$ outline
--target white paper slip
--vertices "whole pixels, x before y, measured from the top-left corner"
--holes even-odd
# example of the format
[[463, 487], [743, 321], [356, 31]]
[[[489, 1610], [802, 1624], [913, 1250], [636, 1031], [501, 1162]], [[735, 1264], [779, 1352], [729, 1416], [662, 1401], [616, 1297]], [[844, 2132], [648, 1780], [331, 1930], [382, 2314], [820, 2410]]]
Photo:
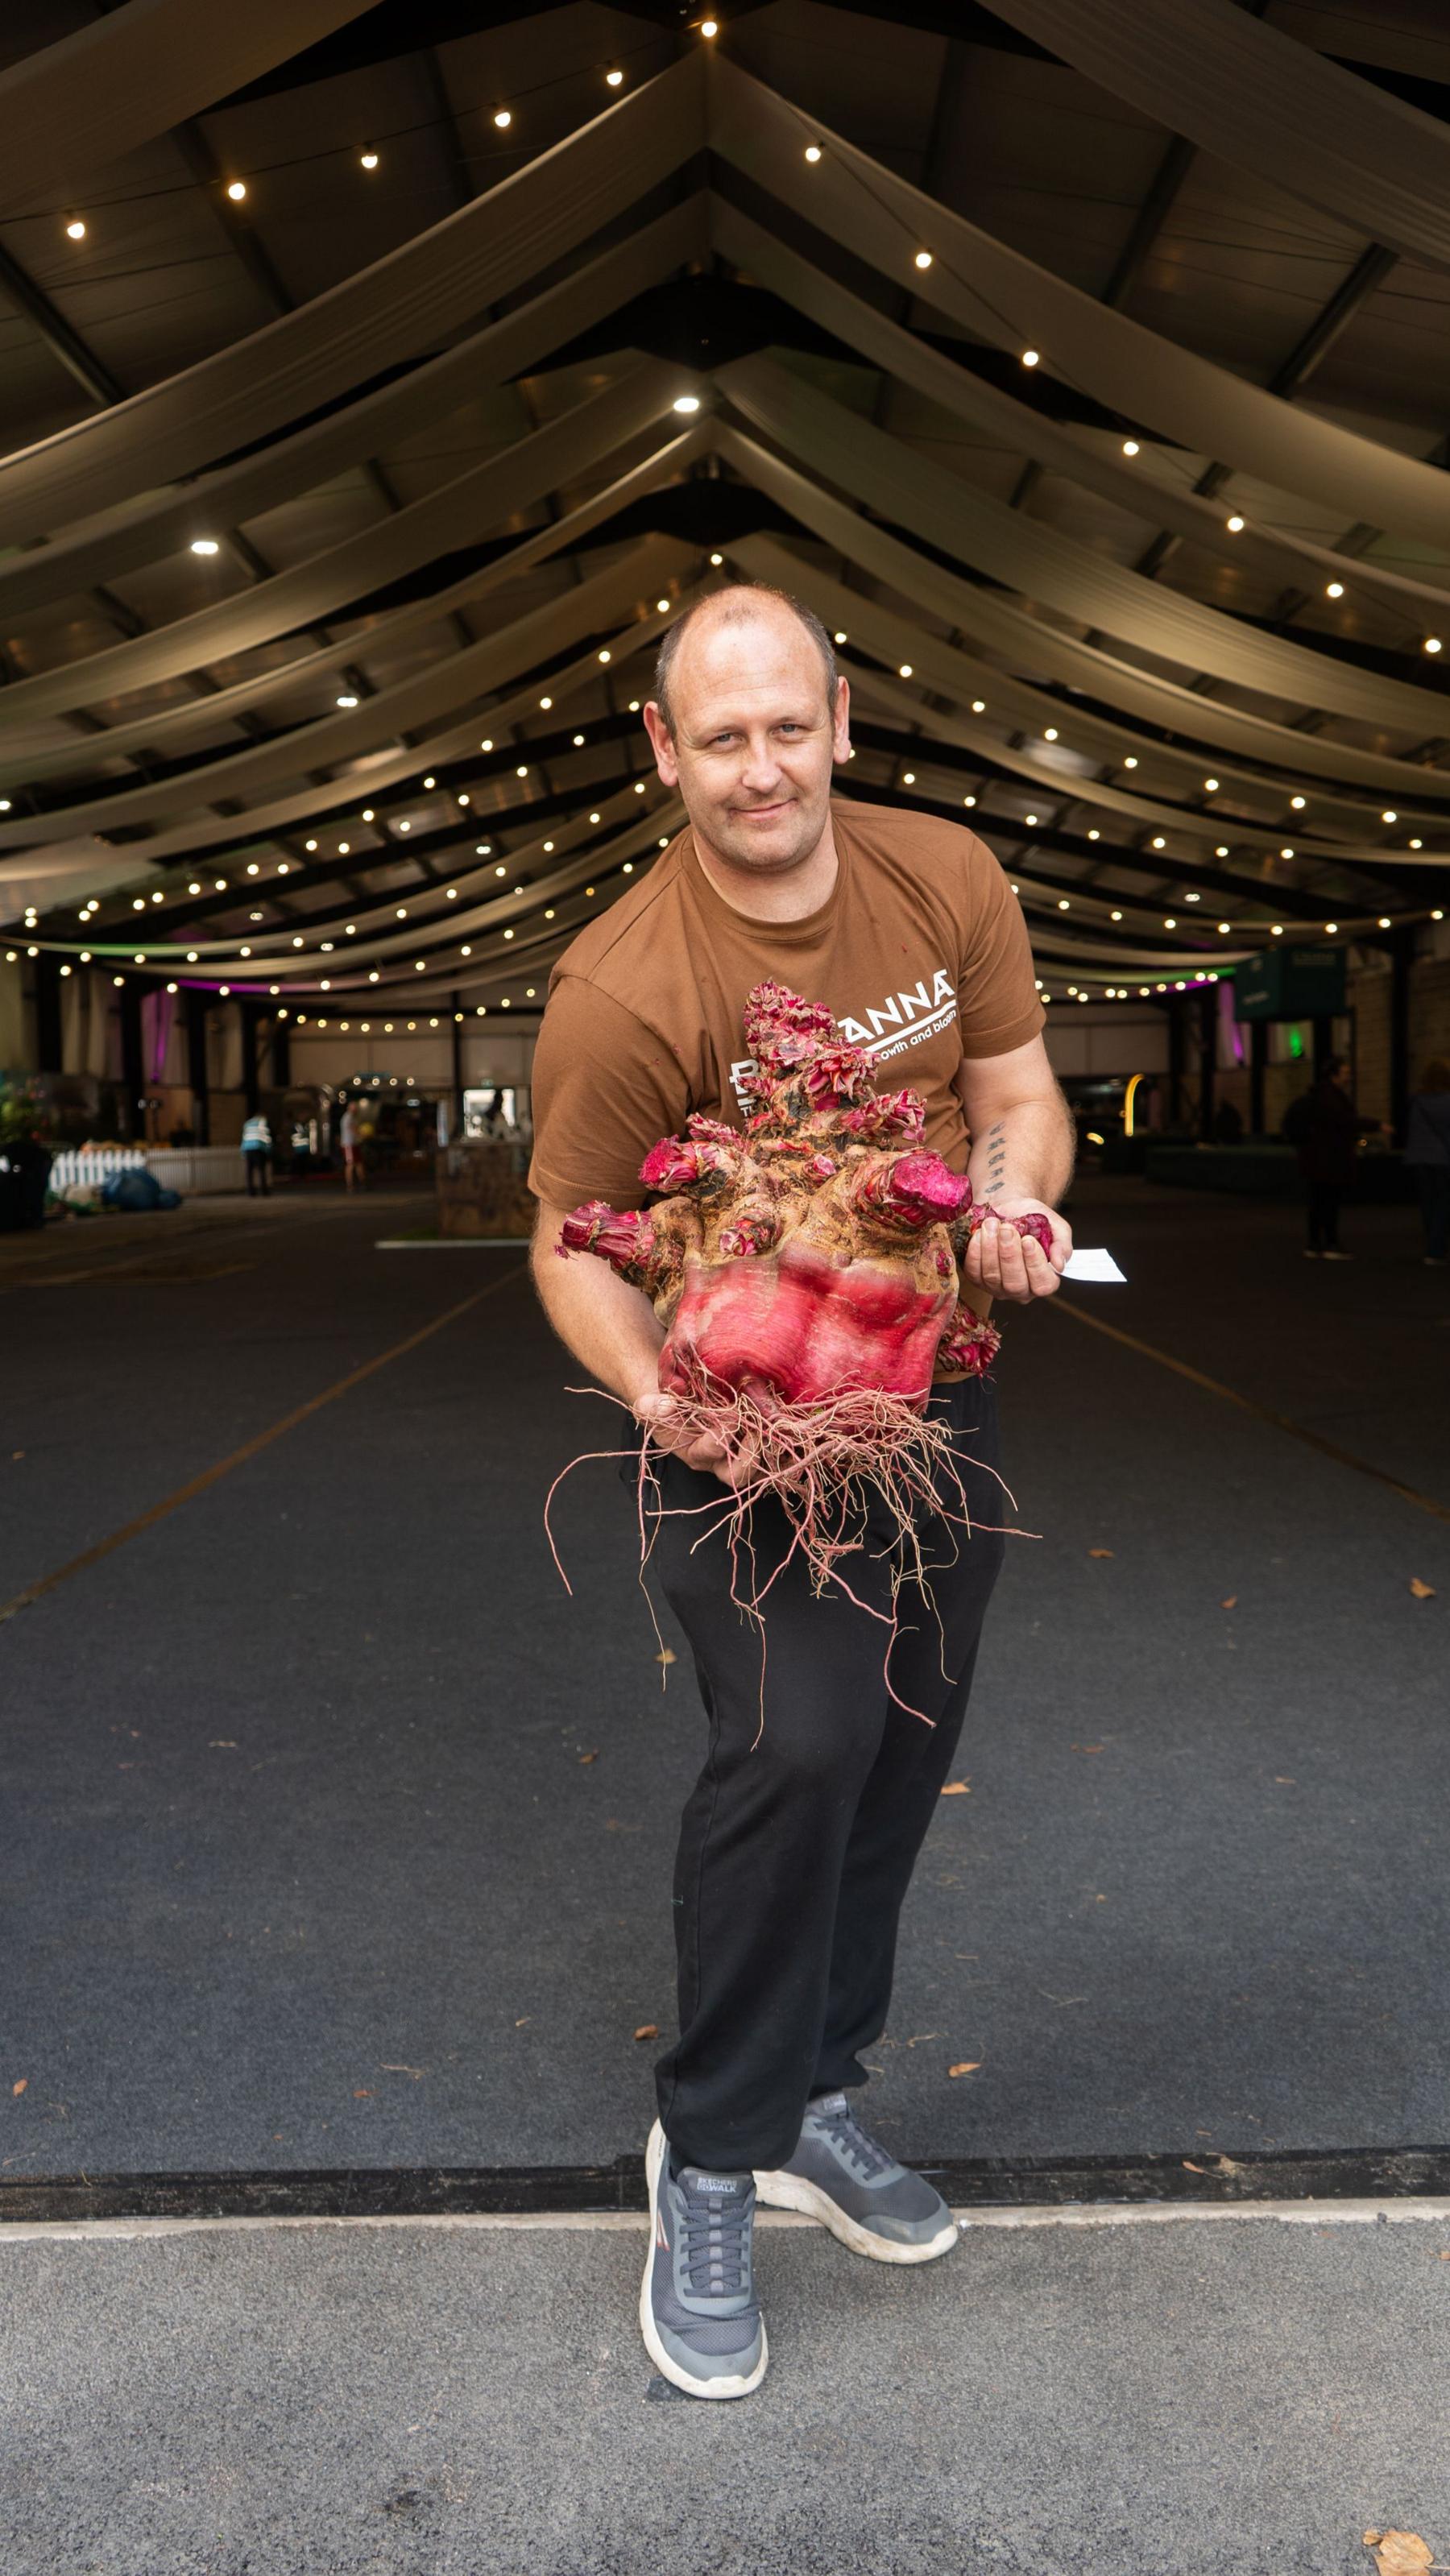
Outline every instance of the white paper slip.
[[1076, 1249], [1068, 1260], [1061, 1275], [1067, 1279], [1098, 1282], [1125, 1282], [1125, 1276], [1107, 1249]]

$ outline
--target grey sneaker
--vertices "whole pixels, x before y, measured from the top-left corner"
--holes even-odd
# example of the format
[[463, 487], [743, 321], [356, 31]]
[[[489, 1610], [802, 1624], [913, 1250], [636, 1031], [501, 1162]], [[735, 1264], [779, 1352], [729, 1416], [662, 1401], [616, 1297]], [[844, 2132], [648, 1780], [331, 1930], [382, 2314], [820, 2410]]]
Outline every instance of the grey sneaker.
[[758, 2200], [767, 2205], [792, 2209], [821, 2220], [849, 2249], [881, 2261], [903, 2264], [924, 2262], [947, 2252], [958, 2240], [958, 2228], [944, 2199], [924, 2178], [900, 2164], [859, 2126], [844, 2091], [813, 2097], [807, 2106], [799, 2144], [784, 2169], [754, 2172]]
[[647, 2352], [665, 2377], [692, 2396], [727, 2400], [749, 2394], [764, 2377], [768, 2356], [765, 2325], [752, 2291], [752, 2238], [756, 2193], [750, 2173], [718, 2174], [693, 2166], [677, 2167], [658, 2120], [650, 2132], [646, 2162], [650, 2196], [651, 2240], [641, 2289], [640, 2323]]

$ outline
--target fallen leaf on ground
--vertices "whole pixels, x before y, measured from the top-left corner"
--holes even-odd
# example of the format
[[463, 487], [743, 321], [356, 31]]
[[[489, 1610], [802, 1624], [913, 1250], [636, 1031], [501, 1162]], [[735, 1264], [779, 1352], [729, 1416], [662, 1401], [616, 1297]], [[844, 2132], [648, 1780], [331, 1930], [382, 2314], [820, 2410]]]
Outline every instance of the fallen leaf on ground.
[[1105, 1548], [1091, 1548], [1088, 1552], [1090, 1558], [1099, 1559], [1108, 1559], [1113, 1558], [1115, 1551]]
[[916, 2035], [907, 2039], [905, 2043], [909, 2048], [925, 2040], [930, 2040], [940, 2036], [939, 2032], [933, 2032]]
[[406, 2073], [416, 2080], [421, 2080], [424, 2070], [418, 2069], [402, 2064], [387, 2062], [380, 2062], [380, 2071], [393, 2071]]
[[969, 1793], [969, 1781], [962, 1779], [945, 1783], [940, 1791], [940, 1795], [965, 1794]]
[[1231, 1595], [1226, 1597], [1221, 1601], [1219, 1606], [1226, 1610], [1236, 1607], [1238, 1595]]
[[653, 2024], [645, 2024], [635, 2029], [633, 2036], [636, 2041], [644, 2041], [658, 2036], [658, 2026]]
[[598, 1757], [597, 1749], [583, 1754], [577, 1758], [582, 1765], [592, 1764]]
[[1363, 2534], [1365, 2545], [1374, 2549], [1380, 2576], [1416, 2576], [1435, 2565], [1433, 2553], [1421, 2537], [1413, 2533], [1390, 2529], [1383, 2532], [1369, 2530]]
[[666, 1646], [657, 1655], [655, 1660], [663, 1666], [668, 1666], [677, 1660], [674, 1650]]
[[13, 2094], [18, 2096], [26, 2090], [28, 2085], [28, 2079], [20, 2079], [13, 2084], [12, 2089]]
[[948, 2069], [949, 2077], [956, 2078], [979, 2069], [984, 2061], [965, 2061], [952, 2065]]
[[353, 2095], [354, 2099], [372, 2098], [371, 2088], [355, 2088]]
[[1281, 1785], [1296, 1785], [1295, 1779], [1290, 1775], [1274, 1775], [1276, 1784]]
[[531, 2017], [529, 2016], [523, 2016], [516, 2019], [514, 2027], [521, 2027], [525, 2026]]
[[1095, 1754], [1101, 1752], [1104, 1748], [1102, 1744], [1080, 1744], [1074, 1743], [1070, 1749], [1079, 1750], [1087, 1754]]
[[1182, 2159], [1182, 2163], [1185, 2169], [1190, 2170], [1201, 2175], [1206, 2173], [1207, 2168], [1189, 2159]]
[[1435, 1597], [1435, 1588], [1417, 1577], [1410, 1579], [1409, 1587], [1413, 1596], [1418, 1599], [1423, 1599]]

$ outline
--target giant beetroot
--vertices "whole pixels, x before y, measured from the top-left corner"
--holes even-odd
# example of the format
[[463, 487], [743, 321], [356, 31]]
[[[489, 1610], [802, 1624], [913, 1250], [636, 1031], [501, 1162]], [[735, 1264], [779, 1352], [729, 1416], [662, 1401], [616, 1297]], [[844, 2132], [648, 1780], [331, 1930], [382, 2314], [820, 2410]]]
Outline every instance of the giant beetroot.
[[[936, 1361], [980, 1375], [997, 1352], [999, 1334], [959, 1298], [958, 1256], [991, 1209], [974, 1203], [970, 1182], [922, 1147], [923, 1103], [915, 1092], [874, 1093], [866, 1054], [836, 1041], [831, 1013], [769, 980], [750, 992], [743, 1025], [757, 1068], [746, 1080], [757, 1105], [743, 1132], [697, 1114], [648, 1153], [639, 1174], [653, 1204], [622, 1214], [595, 1200], [575, 1209], [562, 1225], [561, 1254], [594, 1253], [647, 1293], [667, 1331], [658, 1370], [683, 1432], [721, 1437], [736, 1458], [737, 1528], [757, 1497], [772, 1491], [783, 1501], [819, 1583], [860, 1536], [858, 1504], [870, 1488], [884, 1497], [905, 1534], [918, 1501], [938, 1500], [931, 1471], [949, 1458], [949, 1436], [925, 1411]], [[1014, 1221], [1050, 1249], [1047, 1220], [1032, 1214]]]

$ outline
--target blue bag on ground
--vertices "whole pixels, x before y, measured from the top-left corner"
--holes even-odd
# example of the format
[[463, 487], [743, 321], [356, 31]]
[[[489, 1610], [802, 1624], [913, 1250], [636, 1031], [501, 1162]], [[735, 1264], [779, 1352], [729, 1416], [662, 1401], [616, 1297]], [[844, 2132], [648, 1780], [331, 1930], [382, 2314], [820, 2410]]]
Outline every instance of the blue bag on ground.
[[111, 1176], [102, 1186], [100, 1194], [103, 1203], [124, 1212], [143, 1212], [177, 1207], [181, 1202], [179, 1193], [160, 1184], [148, 1168], [137, 1166], [122, 1169]]

